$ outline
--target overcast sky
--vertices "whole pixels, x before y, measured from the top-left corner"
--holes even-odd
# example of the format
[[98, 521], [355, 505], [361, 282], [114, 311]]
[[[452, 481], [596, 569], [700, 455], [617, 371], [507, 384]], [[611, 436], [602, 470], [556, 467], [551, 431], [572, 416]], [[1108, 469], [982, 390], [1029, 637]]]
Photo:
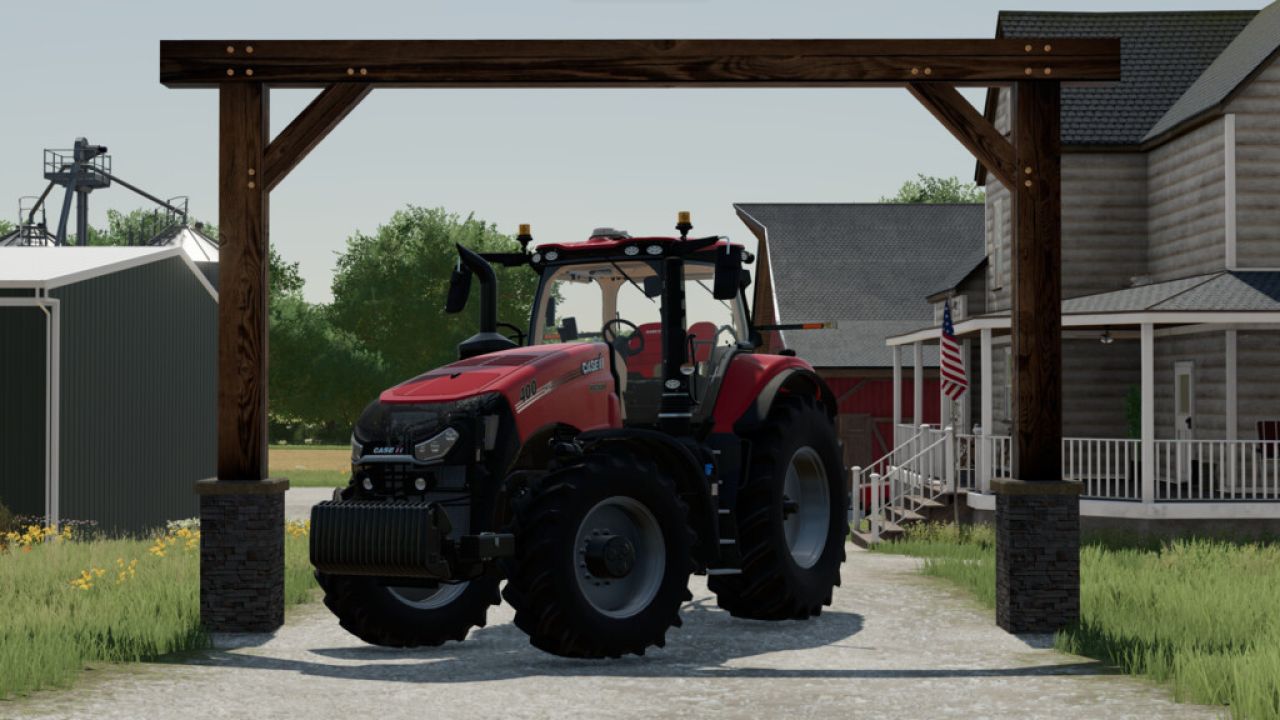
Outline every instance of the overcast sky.
[[[594, 226], [611, 225], [638, 233], [667, 233], [678, 209], [692, 210], [697, 231], [751, 239], [730, 208], [733, 202], [872, 202], [919, 173], [971, 177], [972, 158], [903, 90], [383, 90], [374, 92], [271, 196], [271, 240], [287, 259], [300, 261], [308, 298], [327, 301], [334, 260], [352, 231], [371, 232], [396, 209], [412, 203], [474, 214], [508, 232], [529, 221], [539, 241], [580, 239]], [[18, 197], [42, 191], [41, 150], [69, 146], [77, 135], [110, 147], [115, 174], [160, 196], [189, 195], [193, 215], [216, 222], [217, 92], [206, 90], [167, 90], [158, 83], [159, 39], [446, 38], [765, 38], [991, 37], [999, 8], [1088, 10], [1259, 8], [1262, 0], [992, 2], [985, 0], [919, 0], [910, 3], [854, 0], [389, 0], [281, 2], [277, 0], [59, 0], [55, 2], [4, 2], [0, 55], [6, 67], [0, 123], [0, 217], [16, 220]], [[91, 223], [104, 225], [106, 209], [131, 210], [144, 202], [119, 187], [92, 195]], [[309, 91], [275, 91], [272, 97], [272, 126], [277, 132], [311, 98]]]

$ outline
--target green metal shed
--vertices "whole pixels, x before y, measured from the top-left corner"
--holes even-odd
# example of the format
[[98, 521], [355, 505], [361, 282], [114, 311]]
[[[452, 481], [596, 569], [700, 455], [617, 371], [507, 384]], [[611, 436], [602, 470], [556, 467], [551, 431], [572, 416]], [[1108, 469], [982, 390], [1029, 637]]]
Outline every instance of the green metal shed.
[[195, 480], [216, 475], [216, 412], [217, 292], [191, 258], [178, 247], [4, 247], [0, 249], [0, 500], [20, 515], [44, 516], [54, 523], [64, 520], [91, 520], [108, 533], [143, 533], [169, 520], [196, 516], [199, 507], [192, 490]]

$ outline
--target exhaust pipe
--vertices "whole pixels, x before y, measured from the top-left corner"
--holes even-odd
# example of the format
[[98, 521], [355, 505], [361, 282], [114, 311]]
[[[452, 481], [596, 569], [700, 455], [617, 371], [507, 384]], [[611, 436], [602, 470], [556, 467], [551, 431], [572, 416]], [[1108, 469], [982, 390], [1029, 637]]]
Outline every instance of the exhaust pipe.
[[472, 274], [479, 278], [481, 289], [480, 325], [479, 332], [458, 345], [459, 360], [516, 347], [515, 343], [496, 332], [497, 314], [498, 281], [492, 266], [480, 255], [458, 244], [457, 248], [462, 266], [453, 273], [446, 309], [447, 313], [459, 313], [465, 308]]

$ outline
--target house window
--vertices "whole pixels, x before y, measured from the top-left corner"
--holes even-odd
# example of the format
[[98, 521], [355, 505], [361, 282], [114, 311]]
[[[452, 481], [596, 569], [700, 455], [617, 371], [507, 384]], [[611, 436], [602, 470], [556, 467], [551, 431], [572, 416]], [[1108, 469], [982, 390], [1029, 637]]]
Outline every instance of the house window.
[[1004, 266], [1002, 241], [1004, 228], [1006, 203], [1002, 198], [993, 202], [993, 221], [990, 235], [991, 239], [988, 254], [992, 277], [991, 287], [995, 290], [1002, 289], [1004, 285]]

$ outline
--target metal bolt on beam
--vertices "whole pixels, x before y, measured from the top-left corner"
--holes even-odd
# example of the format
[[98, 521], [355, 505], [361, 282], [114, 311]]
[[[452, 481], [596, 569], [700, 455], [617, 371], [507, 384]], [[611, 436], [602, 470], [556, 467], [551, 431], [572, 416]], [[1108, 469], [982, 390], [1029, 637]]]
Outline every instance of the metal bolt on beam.
[[226, 71], [226, 75], [229, 76], [234, 76], [235, 72], [234, 69], [228, 68]]

